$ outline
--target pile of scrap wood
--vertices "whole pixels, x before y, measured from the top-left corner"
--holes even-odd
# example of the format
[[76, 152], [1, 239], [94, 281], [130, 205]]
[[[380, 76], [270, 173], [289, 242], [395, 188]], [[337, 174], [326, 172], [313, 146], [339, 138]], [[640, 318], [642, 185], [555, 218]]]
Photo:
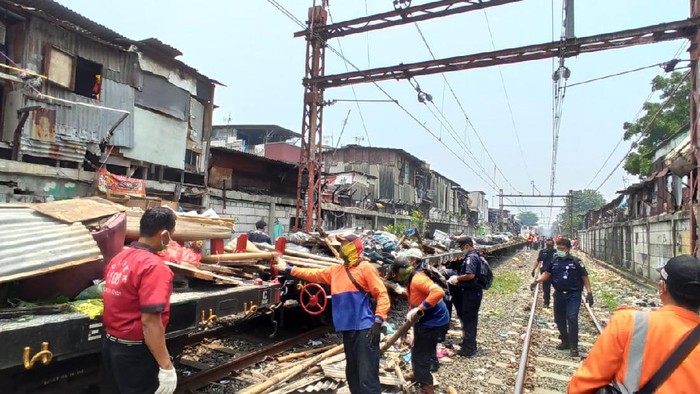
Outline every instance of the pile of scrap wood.
[[[266, 363], [258, 368], [239, 375], [235, 378], [251, 385], [239, 392], [245, 394], [273, 393], [278, 394], [314, 392], [319, 389], [340, 393], [349, 392], [346, 381], [345, 368], [346, 360], [343, 351], [343, 345], [328, 345], [277, 357], [274, 362]], [[403, 392], [409, 392], [414, 383], [410, 381], [410, 363], [405, 359], [410, 352], [406, 338], [417, 319], [406, 323], [390, 335], [383, 338], [381, 350], [384, 354], [380, 361], [379, 380], [383, 388], [382, 392], [398, 393]]]
[[[178, 213], [176, 225], [172, 238], [177, 241], [191, 241], [211, 239], [231, 239], [235, 228], [233, 219], [205, 217]], [[139, 210], [130, 210], [126, 212], [127, 216], [127, 240], [133, 240], [138, 239], [139, 233], [139, 226], [140, 220], [144, 212]]]

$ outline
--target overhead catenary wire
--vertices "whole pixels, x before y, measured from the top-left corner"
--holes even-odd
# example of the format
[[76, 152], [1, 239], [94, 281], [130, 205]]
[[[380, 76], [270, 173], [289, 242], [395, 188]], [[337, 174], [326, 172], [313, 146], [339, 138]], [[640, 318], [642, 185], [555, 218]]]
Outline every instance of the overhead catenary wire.
[[571, 88], [577, 86], [599, 81], [620, 76], [626, 75], [628, 74], [645, 70], [652, 68], [661, 67], [667, 64], [669, 62], [664, 62], [646, 66], [637, 68], [620, 72], [599, 77], [579, 82], [568, 84], [568, 88]]
[[[477, 176], [496, 191], [499, 191], [499, 188], [491, 186], [491, 182], [487, 181], [483, 176], [477, 172], [459, 155], [443, 141], [411, 112], [376, 82], [376, 81], [372, 81], [373, 85], [379, 89], [389, 100], [391, 100], [405, 113], [422, 128], [432, 136], [461, 162]], [[289, 11], [276, 0], [266, 0], [286, 16], [305, 30], [309, 31], [308, 26]], [[353, 68], [357, 71], [361, 71], [357, 66], [344, 56], [344, 54], [329, 45], [326, 40], [321, 37], [316, 33], [312, 33], [316, 39], [320, 40], [328, 49], [342, 59], [345, 63]]]
[[[598, 169], [594, 175], [584, 188], [588, 189], [602, 171], [617, 150], [624, 141], [624, 134], [618, 141], [599, 169]], [[654, 94], [654, 91], [652, 90], [644, 101], [640, 108], [637, 112], [632, 123], [636, 122], [640, 117], [645, 108], [644, 104], [650, 100]], [[672, 59], [677, 59], [689, 43], [683, 42], [679, 48], [673, 56]], [[658, 63], [657, 65], [663, 65], [667, 63]], [[650, 66], [646, 68], [654, 67]]]
[[654, 114], [651, 119], [635, 142], [631, 145], [628, 151], [608, 175], [595, 190], [599, 191], [612, 176], [616, 170], [620, 167], [633, 151], [635, 147], [641, 140], [654, 123], [659, 114], [661, 113], [668, 104], [672, 98], [676, 95], [678, 91], [690, 74], [689, 72], [686, 72], [684, 76], [674, 88], [671, 93]]
[[[624, 140], [624, 134], [619, 140], [598, 170], [587, 184], [584, 189], [588, 189], [605, 167], [614, 154], [620, 146]], [[639, 118], [644, 108], [644, 104], [640, 109], [632, 122], [636, 122]], [[644, 101], [645, 103], [650, 100], [654, 93], [653, 90]]]
[[[356, 104], [361, 122], [369, 146], [372, 147], [371, 141], [359, 100], [358, 100], [356, 91], [354, 87], [355, 86], [351, 86], [351, 90], [356, 103]], [[342, 46], [339, 41], [338, 45], [340, 53], [344, 58], [344, 54]], [[369, 38], [367, 38], [367, 52], [368, 64], [369, 62]], [[329, 17], [332, 23], [333, 18], [331, 13], [329, 9]], [[345, 65], [346, 71], [350, 71], [349, 70], [348, 66], [346, 61]]]
[[[506, 102], [508, 109], [513, 130], [515, 136], [519, 151], [524, 167], [528, 179], [531, 179], [526, 159], [523, 151], [521, 142], [519, 136], [518, 129], [516, 124], [514, 115], [510, 101], [508, 92], [502, 70], [500, 66], [497, 66]], [[487, 12], [484, 9], [484, 14], [488, 31], [493, 49], [496, 50], [496, 46]]]
[[[465, 109], [447, 77], [445, 74], [440, 74], [442, 77], [444, 82], [457, 104], [465, 119], [466, 125], [470, 125], [480, 145], [488, 157], [495, 167], [497, 171], [505, 181], [515, 192], [520, 193], [520, 192], [508, 179], [497, 164], [495, 160], [486, 146], [476, 128], [467, 114]], [[423, 32], [418, 23], [414, 23], [414, 24], [423, 42], [430, 54], [433, 60], [437, 59]], [[466, 143], [465, 139], [461, 140]]]

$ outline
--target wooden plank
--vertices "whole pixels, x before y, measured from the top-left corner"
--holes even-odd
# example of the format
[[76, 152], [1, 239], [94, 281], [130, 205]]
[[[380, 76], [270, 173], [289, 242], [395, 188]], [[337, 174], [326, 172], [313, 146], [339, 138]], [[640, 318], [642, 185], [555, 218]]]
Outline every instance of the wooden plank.
[[[346, 379], [345, 374], [345, 369], [331, 366], [323, 366], [323, 371], [325, 376], [330, 378], [344, 380]], [[393, 376], [384, 375], [380, 374], [379, 378], [380, 380], [380, 384], [390, 386], [397, 387], [401, 387], [401, 382], [397, 377]]]
[[173, 269], [178, 270], [185, 274], [185, 275], [199, 279], [210, 281], [218, 281], [224, 284], [233, 285], [243, 285], [243, 283], [239, 280], [205, 271], [200, 270], [195, 268], [182, 265], [170, 262], [166, 262], [167, 265]]
[[[178, 215], [175, 230], [172, 235], [172, 238], [177, 241], [192, 241], [208, 239], [226, 239], [231, 238], [233, 231], [233, 222], [220, 219], [199, 218], [185, 215]], [[143, 212], [135, 211], [126, 211], [127, 215], [127, 239], [138, 239], [140, 222]]]
[[231, 348], [221, 346], [206, 344], [204, 346], [212, 350], [229, 355], [234, 356], [238, 356], [242, 353]]
[[126, 210], [126, 207], [104, 200], [104, 204], [96, 199], [103, 200], [95, 197], [96, 198], [85, 198], [64, 200], [47, 203], [35, 204], [30, 207], [40, 213], [66, 223], [70, 223], [83, 222], [110, 216]]

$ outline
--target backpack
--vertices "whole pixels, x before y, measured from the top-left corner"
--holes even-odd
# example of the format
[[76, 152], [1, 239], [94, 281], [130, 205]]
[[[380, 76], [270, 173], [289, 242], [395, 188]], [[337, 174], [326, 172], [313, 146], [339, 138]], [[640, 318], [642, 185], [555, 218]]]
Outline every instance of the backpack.
[[476, 276], [477, 283], [482, 289], [487, 290], [491, 287], [494, 278], [492, 270], [489, 264], [485, 258], [481, 256], [479, 256], [481, 263], [479, 266], [479, 272]]
[[[445, 295], [443, 299], [445, 302], [449, 302], [451, 299], [448, 282], [444, 275], [440, 273], [438, 269], [427, 263], [423, 263], [418, 270], [423, 273], [436, 284], [443, 289]], [[409, 282], [409, 288], [410, 286], [410, 280]]]

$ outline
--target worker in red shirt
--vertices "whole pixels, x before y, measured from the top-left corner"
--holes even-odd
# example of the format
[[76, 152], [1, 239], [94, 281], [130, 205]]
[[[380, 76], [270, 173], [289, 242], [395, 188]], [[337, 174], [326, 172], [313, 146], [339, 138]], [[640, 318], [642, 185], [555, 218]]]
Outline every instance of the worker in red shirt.
[[[344, 351], [346, 356], [346, 377], [351, 394], [381, 394], [381, 387], [379, 379], [379, 369], [380, 353], [379, 346], [382, 323], [386, 320], [390, 307], [390, 302], [387, 290], [376, 268], [362, 259], [363, 247], [361, 239], [353, 234], [338, 238], [341, 243], [340, 253], [345, 262], [325, 269], [311, 269], [288, 266], [280, 257], [276, 268], [289, 275], [306, 281], [330, 285], [332, 298], [332, 316], [335, 329], [343, 334]], [[372, 310], [370, 296], [376, 300], [376, 310]]]
[[104, 310], [103, 321], [106, 333], [102, 354], [108, 380], [121, 394], [172, 394], [177, 386], [177, 376], [166, 345], [165, 328], [168, 324], [173, 280], [173, 273], [156, 253], [168, 244], [176, 224], [176, 215], [169, 207], [160, 207], [147, 210], [140, 220], [140, 239], [118, 254], [110, 261], [105, 270]]
[[660, 394], [685, 394], [698, 393], [700, 389], [700, 376], [698, 367], [700, 363], [700, 347], [695, 336], [695, 343], [690, 345], [690, 353], [680, 360], [667, 378], [659, 380], [660, 384], [656, 387], [645, 387], [656, 373], [685, 339], [696, 333], [700, 324], [700, 260], [692, 256], [685, 255], [672, 258], [659, 270], [658, 291], [663, 307], [652, 312], [637, 311], [629, 309], [617, 311], [595, 343], [584, 363], [575, 373], [570, 382], [568, 389], [568, 394], [594, 394], [596, 390], [609, 384], [614, 380], [621, 393], [654, 392]]

